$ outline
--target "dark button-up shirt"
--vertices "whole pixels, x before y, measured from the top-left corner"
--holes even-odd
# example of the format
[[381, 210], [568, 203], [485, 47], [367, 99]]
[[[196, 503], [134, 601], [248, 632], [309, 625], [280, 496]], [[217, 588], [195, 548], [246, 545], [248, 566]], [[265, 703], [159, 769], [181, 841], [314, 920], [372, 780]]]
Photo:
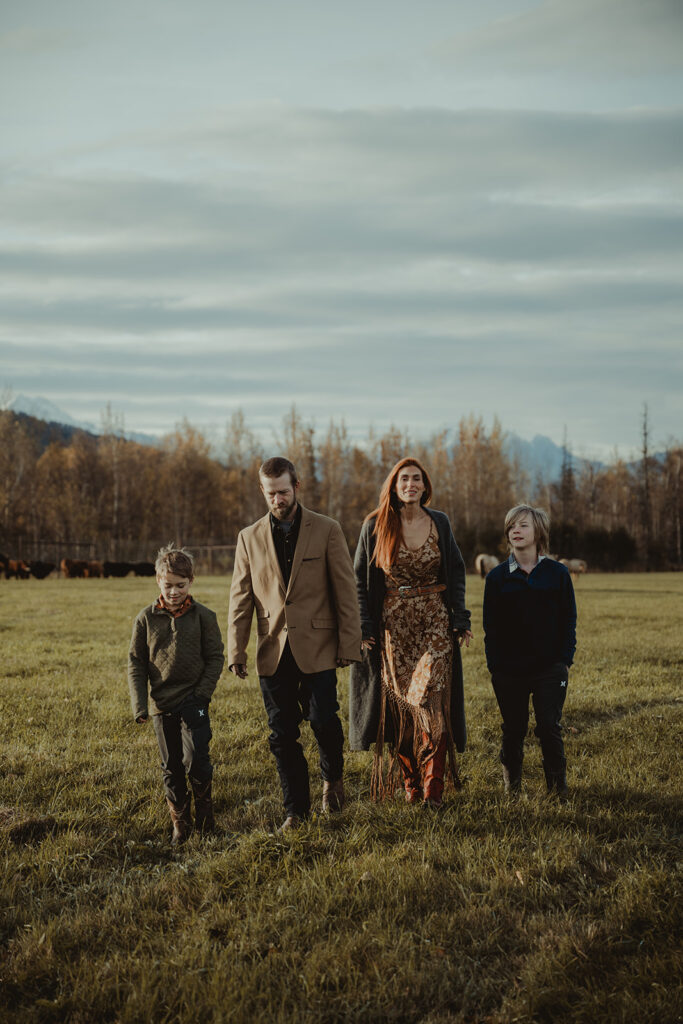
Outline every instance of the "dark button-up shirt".
[[286, 588], [290, 579], [293, 560], [299, 533], [302, 515], [300, 506], [298, 504], [294, 519], [291, 523], [283, 523], [270, 513], [270, 522], [273, 539], [278, 560]]

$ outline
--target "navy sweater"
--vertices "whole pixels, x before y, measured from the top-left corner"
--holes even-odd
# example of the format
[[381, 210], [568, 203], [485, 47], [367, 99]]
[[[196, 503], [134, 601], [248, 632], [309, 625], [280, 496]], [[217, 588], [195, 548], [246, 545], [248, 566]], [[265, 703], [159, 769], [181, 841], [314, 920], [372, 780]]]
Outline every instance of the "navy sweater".
[[576, 607], [571, 577], [566, 567], [547, 556], [541, 560], [528, 576], [518, 567], [511, 573], [509, 560], [500, 564], [486, 576], [483, 615], [486, 655], [489, 671], [519, 676], [546, 671], [556, 663], [571, 666], [576, 646]]

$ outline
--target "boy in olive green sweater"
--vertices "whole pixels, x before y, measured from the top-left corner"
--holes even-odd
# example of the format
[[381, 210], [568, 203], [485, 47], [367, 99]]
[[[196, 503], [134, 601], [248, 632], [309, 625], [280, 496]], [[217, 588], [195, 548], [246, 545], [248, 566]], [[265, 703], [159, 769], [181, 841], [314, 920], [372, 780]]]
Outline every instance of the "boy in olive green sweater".
[[157, 582], [161, 592], [157, 600], [139, 613], [134, 623], [128, 659], [128, 683], [135, 722], [144, 723], [151, 717], [160, 751], [164, 790], [173, 825], [172, 844], [179, 844], [187, 838], [192, 828], [190, 801], [186, 780], [186, 769], [195, 800], [195, 824], [203, 832], [214, 830], [214, 819], [211, 790], [213, 769], [209, 755], [210, 729], [209, 704], [224, 665], [223, 644], [215, 613], [192, 598], [190, 592], [194, 577], [194, 560], [190, 552], [170, 546], [159, 551], [155, 565]]

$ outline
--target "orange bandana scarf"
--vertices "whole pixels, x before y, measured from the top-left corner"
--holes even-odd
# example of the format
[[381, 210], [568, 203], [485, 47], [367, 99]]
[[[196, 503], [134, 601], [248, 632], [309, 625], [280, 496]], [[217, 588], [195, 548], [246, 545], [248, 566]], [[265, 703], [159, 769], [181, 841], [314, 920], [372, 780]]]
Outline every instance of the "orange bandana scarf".
[[172, 617], [177, 618], [185, 614], [190, 608], [193, 602], [193, 598], [189, 594], [184, 600], [182, 604], [176, 609], [169, 607], [161, 594], [159, 596], [154, 608], [167, 611]]

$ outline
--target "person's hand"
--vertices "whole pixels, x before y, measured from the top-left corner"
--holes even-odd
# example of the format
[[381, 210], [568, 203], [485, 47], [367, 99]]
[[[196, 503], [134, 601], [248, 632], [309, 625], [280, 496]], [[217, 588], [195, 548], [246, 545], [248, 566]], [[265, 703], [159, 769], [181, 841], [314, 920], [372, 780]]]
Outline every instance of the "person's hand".
[[135, 720], [137, 724], [143, 724], [149, 721], [149, 714], [145, 713], [137, 716]]
[[241, 679], [245, 679], [248, 675], [247, 666], [244, 664], [234, 664], [229, 666], [230, 671]]
[[462, 648], [463, 642], [468, 649], [470, 644], [473, 639], [473, 633], [468, 629], [464, 630], [456, 630], [454, 631], [460, 647]]
[[351, 661], [347, 659], [337, 658], [336, 661], [336, 666], [339, 668], [343, 668], [348, 667], [351, 663]]
[[367, 650], [371, 650], [374, 646], [376, 642], [374, 637], [370, 637], [361, 641], [361, 651]]

